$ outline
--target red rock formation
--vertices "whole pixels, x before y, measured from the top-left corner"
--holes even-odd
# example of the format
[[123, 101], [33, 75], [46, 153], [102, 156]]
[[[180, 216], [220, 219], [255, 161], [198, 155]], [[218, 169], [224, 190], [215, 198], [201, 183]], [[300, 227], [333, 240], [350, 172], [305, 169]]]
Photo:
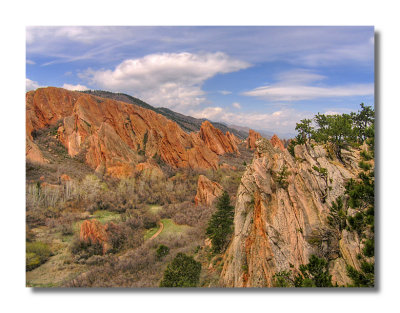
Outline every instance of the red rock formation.
[[[359, 270], [361, 264], [356, 255], [362, 250], [357, 232], [345, 229], [336, 234], [322, 244], [313, 245], [309, 238], [322, 238], [332, 230], [327, 220], [332, 201], [344, 195], [346, 182], [358, 175], [359, 171], [356, 160], [358, 155], [358, 151], [347, 152], [352, 155], [345, 164], [332, 160], [323, 146], [307, 147], [301, 144], [295, 147], [295, 159], [286, 149], [282, 151], [273, 147], [269, 139], [258, 140], [252, 163], [247, 168], [241, 179], [235, 203], [234, 234], [225, 254], [220, 283], [226, 287], [273, 287], [274, 274], [284, 271], [292, 271], [307, 263], [311, 255], [323, 255], [329, 262], [330, 273], [335, 284], [346, 285], [349, 281], [346, 269], [347, 264]], [[288, 169], [287, 186], [282, 186], [277, 178], [284, 166]], [[314, 168], [318, 166], [326, 168], [330, 182], [328, 186]], [[326, 199], [320, 196], [327, 193]]]
[[246, 138], [247, 148], [251, 150], [255, 150], [256, 146], [255, 142], [259, 139], [263, 137], [257, 132], [251, 129], [249, 131], [249, 135], [247, 139]]
[[242, 141], [237, 137], [233, 134], [228, 131], [227, 131], [225, 135], [226, 135], [226, 136], [230, 142], [236, 144], [234, 145], [239, 145]]
[[210, 180], [205, 176], [204, 175], [200, 175], [198, 181], [197, 193], [194, 200], [195, 200], [195, 204], [198, 205], [211, 206], [214, 200], [221, 195], [223, 191], [223, 187], [219, 184]]
[[[85, 154], [86, 161], [91, 167], [99, 172], [118, 177], [133, 175], [140, 154], [148, 158], [152, 157], [157, 154], [163, 161], [175, 168], [191, 168], [214, 169], [218, 168], [218, 155], [211, 150], [203, 141], [198, 134], [187, 134], [174, 122], [155, 112], [138, 106], [118, 101], [52, 87], [47, 87], [26, 93], [26, 115], [27, 159], [38, 162], [45, 162], [33, 143], [32, 131], [53, 125], [62, 119], [63, 125], [58, 128], [57, 137], [68, 150], [69, 155], [74, 156], [81, 152]], [[221, 152], [220, 145], [228, 152], [237, 152], [222, 133], [222, 139], [208, 141], [210, 145], [216, 147]], [[214, 127], [210, 124], [204, 132], [206, 138], [219, 138], [219, 133], [214, 131]], [[221, 140], [223, 144], [218, 145]]]
[[211, 150], [217, 154], [222, 155], [226, 153], [234, 153], [238, 154], [239, 152], [236, 143], [226, 136], [218, 129], [213, 126], [209, 121], [204, 121], [201, 126], [199, 136], [204, 142], [207, 146]]
[[89, 244], [101, 244], [103, 248], [103, 255], [110, 247], [108, 243], [108, 236], [106, 231], [106, 227], [101, 224], [98, 220], [93, 219], [91, 220], [86, 220], [81, 224], [80, 233], [80, 241]]
[[156, 165], [149, 162], [143, 162], [145, 163], [141, 163], [137, 164], [135, 170], [140, 173], [141, 176], [150, 179], [154, 179], [162, 177], [164, 177], [164, 174], [160, 168]]
[[280, 149], [282, 151], [284, 151], [284, 146], [282, 142], [276, 134], [274, 134], [270, 140], [271, 144], [272, 142], [273, 147]]

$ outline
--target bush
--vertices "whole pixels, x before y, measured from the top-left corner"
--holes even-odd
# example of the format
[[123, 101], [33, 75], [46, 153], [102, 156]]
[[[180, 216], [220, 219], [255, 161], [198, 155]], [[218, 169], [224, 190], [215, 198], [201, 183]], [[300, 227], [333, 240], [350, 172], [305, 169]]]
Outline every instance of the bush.
[[102, 255], [103, 253], [103, 246], [99, 243], [88, 243], [81, 241], [76, 237], [71, 243], [70, 249], [72, 254], [76, 255], [76, 261], [78, 261], [81, 259], [87, 259], [92, 256], [95, 255]]
[[329, 274], [327, 261], [314, 255], [312, 255], [309, 260], [309, 263], [306, 265], [300, 265], [300, 270], [301, 274], [298, 274], [295, 278], [294, 283], [295, 287], [332, 287], [331, 276]]
[[164, 276], [160, 284], [160, 287], [195, 287], [199, 284], [201, 268], [201, 263], [195, 261], [193, 257], [186, 255], [182, 253], [178, 253], [174, 259], [167, 267], [164, 273]]
[[28, 271], [32, 270], [37, 267], [46, 262], [52, 254], [51, 250], [50, 249], [47, 244], [40, 242], [27, 242], [26, 245], [26, 270]]
[[166, 246], [162, 244], [160, 245], [159, 246], [156, 251], [156, 255], [157, 259], [161, 260], [164, 256], [168, 255], [170, 250], [169, 247]]

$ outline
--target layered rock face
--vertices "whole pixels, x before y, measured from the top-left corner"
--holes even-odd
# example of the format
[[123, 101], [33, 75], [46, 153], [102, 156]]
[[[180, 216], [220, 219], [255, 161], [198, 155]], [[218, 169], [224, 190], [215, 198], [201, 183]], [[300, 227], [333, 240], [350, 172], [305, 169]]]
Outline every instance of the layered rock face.
[[[340, 233], [328, 225], [327, 218], [331, 202], [344, 194], [346, 182], [357, 175], [359, 170], [357, 165], [359, 156], [356, 151], [346, 154], [345, 164], [329, 159], [324, 148], [320, 146], [313, 147], [301, 145], [295, 147], [296, 160], [286, 149], [274, 148], [270, 141], [263, 139], [258, 140], [253, 161], [243, 176], [237, 194], [234, 222], [234, 236], [224, 256], [224, 266], [220, 278], [222, 286], [231, 287], [273, 287], [273, 274], [287, 270], [298, 269], [301, 264], [307, 264], [311, 254], [326, 258], [329, 262], [333, 282], [343, 285], [349, 282], [346, 272], [346, 263], [359, 268], [356, 256], [360, 251], [357, 234], [344, 230]], [[327, 177], [322, 176], [314, 167], [327, 169]], [[284, 175], [285, 170], [289, 175]]]
[[247, 148], [251, 150], [255, 150], [256, 146], [256, 141], [262, 137], [259, 133], [251, 129], [249, 131], [249, 135], [247, 139], [246, 140]]
[[198, 205], [211, 206], [216, 198], [220, 196], [222, 196], [221, 195], [223, 191], [223, 187], [218, 183], [214, 182], [210, 180], [205, 176], [204, 175], [200, 175], [198, 181], [197, 193], [194, 200], [195, 200], [195, 204]]
[[273, 147], [280, 149], [282, 151], [284, 151], [285, 147], [284, 149], [284, 144], [282, 142], [276, 134], [275, 134], [271, 137], [270, 141]]
[[57, 137], [67, 149], [70, 156], [83, 154], [87, 163], [94, 169], [116, 177], [127, 176], [131, 175], [135, 170], [136, 165], [141, 162], [141, 156], [147, 158], [159, 157], [166, 163], [175, 168], [191, 168], [214, 169], [218, 168], [218, 154], [238, 151], [222, 133], [207, 122], [200, 134], [195, 133], [187, 134], [174, 122], [155, 112], [135, 105], [76, 92], [68, 91], [60, 88], [48, 87], [26, 93], [26, 113], [27, 159], [36, 162], [46, 162], [37, 146], [33, 142], [33, 131], [53, 125], [61, 120], [63, 124], [58, 128]]
[[225, 135], [231, 143], [233, 143], [237, 145], [238, 145], [243, 141], [237, 137], [233, 134], [228, 131], [227, 131]]
[[220, 130], [215, 128], [210, 122], [206, 121], [202, 123], [199, 134], [200, 139], [203, 141], [210, 150], [219, 155], [222, 155], [228, 153], [234, 153], [239, 154], [238, 148], [234, 138], [235, 136], [229, 133], [229, 136], [224, 135]]

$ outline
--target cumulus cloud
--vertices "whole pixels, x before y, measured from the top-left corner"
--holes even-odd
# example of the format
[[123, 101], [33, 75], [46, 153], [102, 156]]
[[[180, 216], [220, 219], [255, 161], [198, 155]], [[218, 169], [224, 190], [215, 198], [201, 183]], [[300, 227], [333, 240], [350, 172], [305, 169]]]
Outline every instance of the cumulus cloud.
[[374, 83], [358, 84], [352, 84], [333, 86], [321, 86], [320, 82], [327, 77], [305, 70], [293, 70], [295, 71], [285, 72], [277, 76], [277, 83], [258, 87], [254, 89], [243, 93], [243, 95], [257, 97], [265, 100], [274, 101], [293, 101], [308, 100], [320, 98], [333, 98], [338, 97], [361, 96], [374, 95]]
[[34, 81], [28, 78], [26, 78], [26, 91], [34, 90], [38, 88], [43, 87], [36, 81]]
[[37, 64], [32, 60], [26, 59], [26, 63], [30, 65], [32, 65]]
[[184, 110], [191, 107], [199, 105], [205, 101], [205, 93], [202, 89], [202, 84], [208, 79], [218, 74], [222, 74], [234, 72], [243, 69], [248, 68], [251, 64], [232, 58], [223, 52], [194, 54], [185, 52], [183, 53], [171, 53], [153, 54], [147, 55], [141, 58], [125, 60], [112, 70], [93, 70], [89, 69], [84, 73], [79, 76], [87, 80], [89, 84], [104, 89], [132, 94], [156, 106], [164, 106], [176, 109]]
[[293, 133], [296, 123], [302, 119], [312, 117], [314, 113], [308, 112], [301, 112], [294, 109], [283, 109], [270, 113], [251, 112], [247, 113], [234, 113], [220, 107], [208, 107], [198, 111], [192, 111], [191, 115], [198, 118], [204, 118], [215, 121], [220, 121], [229, 124], [233, 124], [243, 126], [249, 126], [256, 129], [267, 130], [274, 132], [289, 133]]
[[233, 93], [230, 91], [224, 90], [220, 90], [219, 93], [223, 95], [227, 95]]
[[240, 103], [236, 102], [232, 103], [232, 106], [235, 108], [240, 109], [241, 107]]
[[76, 85], [69, 84], [63, 83], [65, 84], [61, 87], [68, 90], [77, 91], [82, 91], [89, 90], [89, 88], [83, 85], [78, 84]]

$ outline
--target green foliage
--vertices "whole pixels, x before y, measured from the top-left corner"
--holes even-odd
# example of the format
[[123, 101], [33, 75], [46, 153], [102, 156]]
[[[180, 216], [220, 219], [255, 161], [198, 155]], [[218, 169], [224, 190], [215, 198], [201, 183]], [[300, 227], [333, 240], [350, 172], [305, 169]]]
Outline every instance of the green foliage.
[[373, 257], [374, 255], [374, 248], [375, 250], [374, 243], [374, 238], [372, 239], [367, 239], [365, 242], [363, 250], [363, 254], [367, 257]]
[[218, 199], [216, 206], [217, 210], [212, 216], [208, 224], [206, 231], [206, 233], [209, 237], [211, 239], [213, 252], [218, 253], [222, 252], [225, 247], [227, 242], [227, 237], [233, 232], [233, 227], [234, 207], [230, 205], [230, 199], [228, 194], [225, 190], [222, 195]]
[[331, 205], [329, 215], [327, 218], [328, 222], [328, 224], [340, 231], [342, 231], [346, 226], [346, 222], [347, 216], [346, 212], [344, 208], [342, 197], [338, 197], [336, 200], [331, 203]]
[[374, 287], [374, 263], [371, 263], [364, 261], [361, 264], [361, 271], [357, 271], [356, 269], [351, 266], [347, 266], [346, 271], [347, 269], [347, 274], [351, 279], [354, 283], [349, 287]]
[[277, 179], [278, 183], [282, 188], [286, 189], [288, 186], [287, 178], [290, 174], [286, 165], [284, 165], [278, 173], [277, 175]]
[[194, 258], [186, 255], [182, 253], [178, 253], [174, 259], [167, 267], [164, 273], [163, 279], [160, 284], [160, 287], [195, 287], [199, 284], [201, 268], [201, 263], [194, 260]]
[[273, 286], [276, 287], [281, 288], [285, 288], [294, 287], [294, 282], [292, 278], [291, 279], [292, 273], [289, 271], [280, 271], [273, 276]]
[[159, 246], [156, 251], [156, 256], [158, 260], [160, 260], [166, 256], [167, 255], [168, 255], [170, 250], [168, 246], [162, 244], [160, 245]]
[[29, 271], [39, 266], [48, 260], [48, 259], [52, 254], [52, 253], [48, 245], [44, 243], [40, 242], [27, 242], [26, 245], [26, 270]]
[[354, 216], [350, 216], [348, 217], [348, 221], [349, 225], [352, 230], [357, 232], [360, 236], [364, 229], [364, 225], [365, 225], [364, 221], [364, 217], [362, 213], [361, 212], [357, 212]]
[[[369, 106], [365, 106], [362, 102], [361, 109], [358, 113], [330, 115], [318, 114], [314, 116], [313, 120], [309, 119], [304, 119], [296, 124], [296, 130], [298, 134], [294, 140], [292, 140], [288, 147], [289, 152], [294, 156], [294, 146], [300, 144], [310, 143], [312, 139], [319, 143], [327, 144], [332, 150], [338, 159], [342, 161], [341, 150], [346, 149], [350, 146], [358, 145], [373, 137], [372, 133], [374, 132], [374, 110]], [[373, 146], [373, 139], [370, 140]], [[312, 124], [314, 121], [314, 127]]]
[[[274, 287], [281, 287], [285, 288], [290, 287], [333, 287], [331, 279], [331, 275], [329, 275], [328, 267], [328, 263], [325, 259], [319, 258], [313, 254], [309, 259], [309, 263], [305, 265], [300, 265], [300, 273], [295, 274], [294, 275], [295, 271], [281, 271], [277, 273], [273, 276], [273, 283]], [[291, 269], [294, 265], [290, 265]]]
[[295, 287], [333, 287], [331, 280], [331, 275], [329, 275], [328, 264], [326, 260], [318, 257], [314, 255], [312, 255], [309, 260], [309, 263], [306, 265], [301, 265], [299, 269], [301, 273], [295, 276], [294, 283]]
[[298, 131], [299, 135], [301, 139], [300, 141], [304, 143], [305, 142], [307, 141], [310, 142], [312, 135], [314, 131], [314, 127], [312, 125], [311, 127], [312, 120], [310, 119], [304, 119], [299, 122], [301, 123], [296, 123], [296, 127], [295, 130]]

